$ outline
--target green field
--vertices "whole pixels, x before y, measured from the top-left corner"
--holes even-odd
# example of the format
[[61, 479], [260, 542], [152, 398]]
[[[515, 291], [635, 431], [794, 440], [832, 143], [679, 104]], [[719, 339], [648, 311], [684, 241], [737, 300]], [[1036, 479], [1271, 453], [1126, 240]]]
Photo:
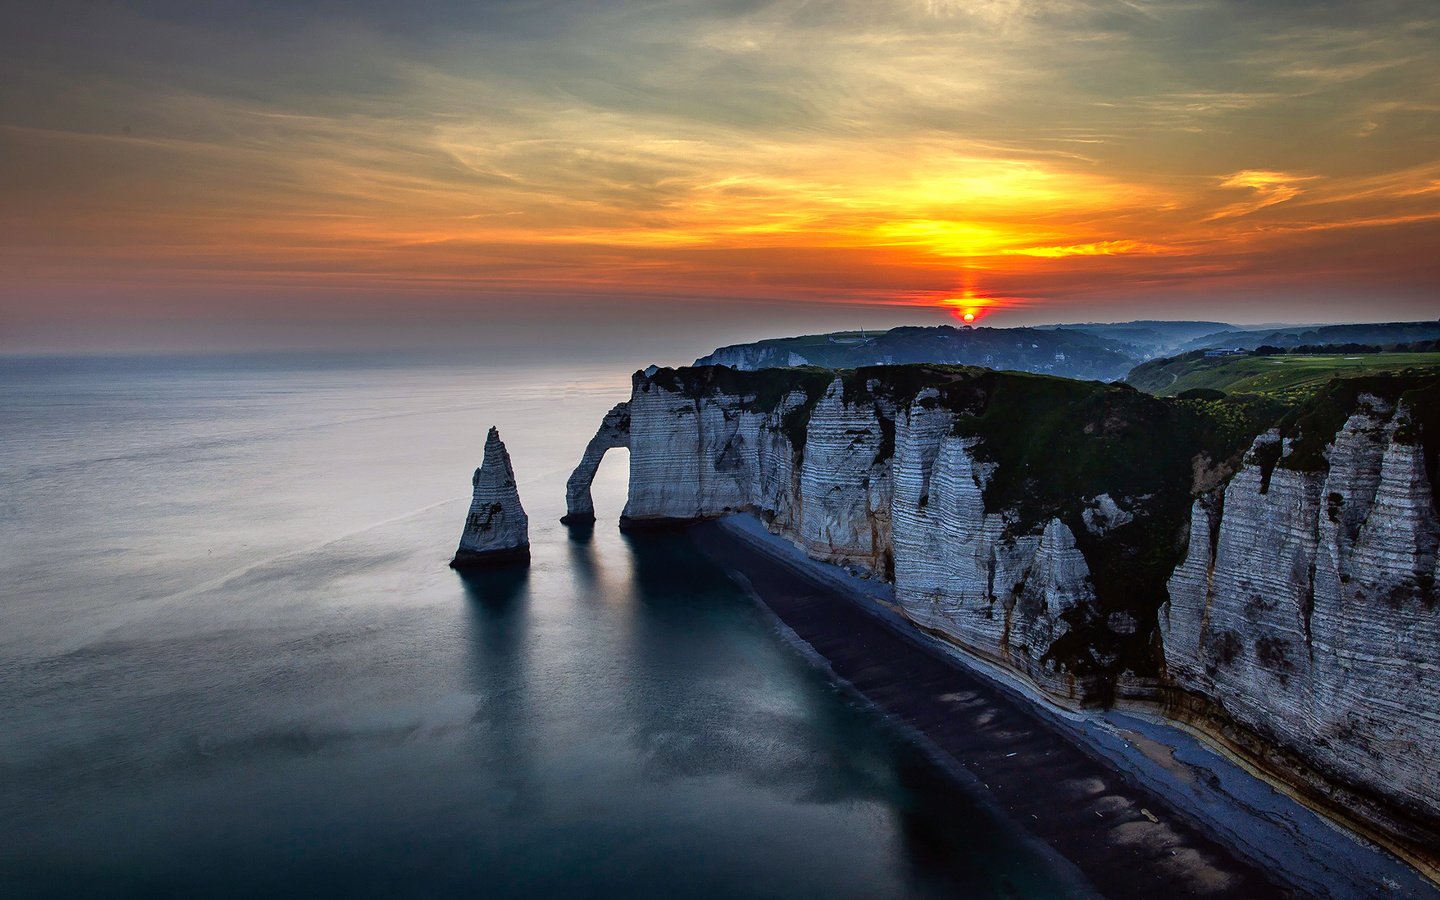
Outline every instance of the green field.
[[1297, 355], [1208, 357], [1191, 355], [1153, 361], [1136, 367], [1126, 378], [1126, 382], [1139, 389], [1161, 396], [1174, 396], [1191, 389], [1213, 389], [1228, 393], [1253, 393], [1300, 399], [1312, 394], [1331, 379], [1338, 376], [1402, 372], [1409, 369], [1440, 375], [1440, 353], [1393, 352], [1388, 353]]

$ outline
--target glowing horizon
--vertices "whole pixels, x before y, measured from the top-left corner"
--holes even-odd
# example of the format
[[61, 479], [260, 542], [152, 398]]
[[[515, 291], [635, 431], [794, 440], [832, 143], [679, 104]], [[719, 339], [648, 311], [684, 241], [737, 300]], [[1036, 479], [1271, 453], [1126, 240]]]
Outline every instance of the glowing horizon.
[[352, 311], [408, 304], [466, 315], [525, 297], [592, 298], [625, 313], [625, 296], [933, 309], [944, 314], [962, 297], [977, 322], [998, 311], [1072, 317], [1095, 305], [1140, 317], [1207, 297], [1201, 317], [1249, 312], [1262, 300], [1280, 314], [1352, 315], [1359, 299], [1372, 318], [1433, 316], [1440, 241], [1440, 169], [1432, 139], [1440, 122], [1440, 13], [1420, 2], [1373, 8], [1198, 2], [843, 2], [761, 2], [723, 10], [702, 3], [485, 5], [440, 16], [417, 7], [242, 4], [227, 14], [167, 3], [87, 6], [70, 20], [27, 9], [10, 41], [2, 97], [0, 304], [6, 319], [24, 327], [83, 312], [102, 321], [214, 315], [226, 303], [255, 310], [344, 293]]

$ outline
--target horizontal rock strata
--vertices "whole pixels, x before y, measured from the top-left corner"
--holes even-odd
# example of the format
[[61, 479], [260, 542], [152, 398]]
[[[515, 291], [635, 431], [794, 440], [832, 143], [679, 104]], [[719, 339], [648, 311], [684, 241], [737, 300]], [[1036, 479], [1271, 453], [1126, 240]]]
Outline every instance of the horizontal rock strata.
[[738, 371], [716, 366], [636, 372], [630, 401], [609, 413], [569, 486], [571, 514], [590, 515], [588, 483], [606, 447], [629, 445], [631, 472], [623, 523], [631, 527], [752, 511], [811, 555], [893, 583], [900, 610], [918, 626], [1023, 674], [1059, 700], [1079, 704], [1157, 700], [1256, 762], [1321, 790], [1310, 792], [1374, 833], [1414, 849], [1440, 829], [1440, 614], [1435, 593], [1439, 536], [1434, 493], [1440, 386], [1421, 378], [1348, 379], [1302, 407], [1251, 396], [1205, 401], [1162, 400], [1119, 386], [949, 366], [880, 366], [837, 373], [814, 369]]
[[482, 466], [476, 470], [472, 479], [473, 497], [456, 554], [450, 565], [455, 568], [476, 567], [529, 562], [528, 518], [521, 505], [510, 457], [495, 427], [491, 427], [488, 433]]
[[1391, 829], [1422, 845], [1440, 825], [1440, 619], [1436, 590], [1436, 550], [1440, 529], [1422, 444], [1399, 435], [1412, 413], [1375, 396], [1364, 396], [1327, 449], [1328, 465], [1319, 471], [1297, 471], [1277, 465], [1267, 473], [1264, 450], [1280, 441], [1274, 433], [1258, 439], [1244, 468], [1229, 482], [1220, 504], [1196, 502], [1186, 560], [1169, 583], [1170, 598], [1158, 617], [1167, 666], [1174, 684], [1208, 703], [1204, 718], [1240, 726], [1267, 744], [1295, 752], [1306, 766], [1299, 787], [1337, 796], [1364, 818], [1384, 818]]
[[629, 446], [631, 416], [628, 402], [620, 402], [605, 415], [599, 428], [587, 445], [581, 460], [567, 481], [567, 514], [560, 520], [566, 524], [581, 524], [595, 520], [591, 486], [606, 451], [613, 448]]

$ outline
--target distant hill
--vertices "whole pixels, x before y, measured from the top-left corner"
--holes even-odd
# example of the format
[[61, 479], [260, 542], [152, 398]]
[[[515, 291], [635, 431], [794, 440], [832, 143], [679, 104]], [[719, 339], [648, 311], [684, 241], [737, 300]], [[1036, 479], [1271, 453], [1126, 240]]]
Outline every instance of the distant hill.
[[1040, 327], [1050, 330], [1082, 331], [1128, 349], [1130, 353], [1140, 359], [1173, 354], [1189, 342], [1199, 338], [1236, 330], [1234, 326], [1222, 322], [1140, 320], [1124, 323], [1089, 323]]
[[1409, 370], [1429, 374], [1440, 374], [1440, 352], [1388, 352], [1268, 353], [1243, 352], [1227, 355], [1207, 355], [1207, 351], [1199, 350], [1169, 358], [1150, 361], [1137, 366], [1124, 380], [1133, 387], [1160, 396], [1178, 396], [1195, 391], [1197, 397], [1213, 396], [1210, 392], [1261, 394], [1299, 401], [1312, 394], [1336, 376], [1403, 372]]
[[1308, 345], [1329, 345], [1350, 343], [1383, 345], [1440, 339], [1440, 320], [1433, 321], [1312, 326], [1306, 325], [1244, 330], [1221, 330], [1189, 340], [1176, 350], [1183, 351], [1223, 347], [1245, 349], [1254, 349], [1265, 345], [1286, 348]]
[[1029, 328], [939, 327], [902, 327], [882, 332], [842, 332], [766, 340], [723, 347], [696, 361], [696, 365], [723, 365], [742, 370], [810, 365], [837, 369], [873, 365], [912, 363], [962, 364], [1097, 380], [1119, 380], [1138, 362], [1172, 353], [1191, 339], [1233, 327], [1220, 322], [1140, 320], [1131, 322], [1041, 326]]
[[[722, 347], [696, 361], [695, 365], [722, 365], [741, 370], [806, 366], [841, 369], [873, 365], [916, 363], [958, 364], [1105, 381], [1125, 379], [1141, 389], [1160, 393], [1179, 381], [1175, 368], [1136, 368], [1132, 379], [1131, 369], [1148, 361], [1170, 361], [1194, 351], [1217, 348], [1251, 350], [1264, 346], [1285, 349], [1323, 347], [1336, 353], [1350, 352], [1365, 344], [1367, 350], [1409, 345], [1411, 349], [1423, 348], [1423, 342], [1440, 339], [1440, 321], [1335, 325], [1282, 325], [1244, 330], [1221, 322], [1140, 320], [1120, 323], [1094, 323], [1008, 328], [938, 326], [928, 327], [907, 326], [879, 332], [855, 331], [770, 339]], [[1300, 368], [1300, 362], [1270, 364], [1266, 372], [1283, 365]], [[1198, 374], [1190, 386], [1209, 387]], [[1384, 367], [1382, 361], [1371, 357], [1364, 365]], [[1213, 369], [1213, 363], [1201, 362], [1197, 369]]]
[[843, 369], [865, 366], [910, 363], [964, 364], [999, 369], [1051, 374], [1073, 378], [1110, 381], [1122, 378], [1144, 355], [1137, 354], [1132, 346], [1076, 329], [937, 327], [900, 327], [884, 332], [844, 332], [765, 340], [720, 348], [696, 361], [695, 365], [722, 365], [741, 370], [803, 366]]

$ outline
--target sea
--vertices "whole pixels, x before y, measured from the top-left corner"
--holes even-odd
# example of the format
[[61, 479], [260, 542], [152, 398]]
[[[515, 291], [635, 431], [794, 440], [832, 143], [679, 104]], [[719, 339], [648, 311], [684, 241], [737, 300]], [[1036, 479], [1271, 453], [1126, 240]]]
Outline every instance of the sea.
[[[0, 367], [0, 897], [244, 897], [717, 898], [1052, 897], [1068, 892], [1034, 848], [975, 796], [940, 775], [916, 747], [809, 664], [739, 585], [677, 532], [624, 535], [616, 526], [626, 493], [627, 452], [611, 450], [594, 484], [598, 521], [592, 529], [563, 527], [564, 482], [606, 409], [628, 395], [631, 364], [548, 360], [531, 364], [382, 354], [333, 353], [121, 358], [3, 358]], [[531, 566], [465, 577], [449, 569], [487, 429], [494, 424], [508, 445], [531, 526]]]

